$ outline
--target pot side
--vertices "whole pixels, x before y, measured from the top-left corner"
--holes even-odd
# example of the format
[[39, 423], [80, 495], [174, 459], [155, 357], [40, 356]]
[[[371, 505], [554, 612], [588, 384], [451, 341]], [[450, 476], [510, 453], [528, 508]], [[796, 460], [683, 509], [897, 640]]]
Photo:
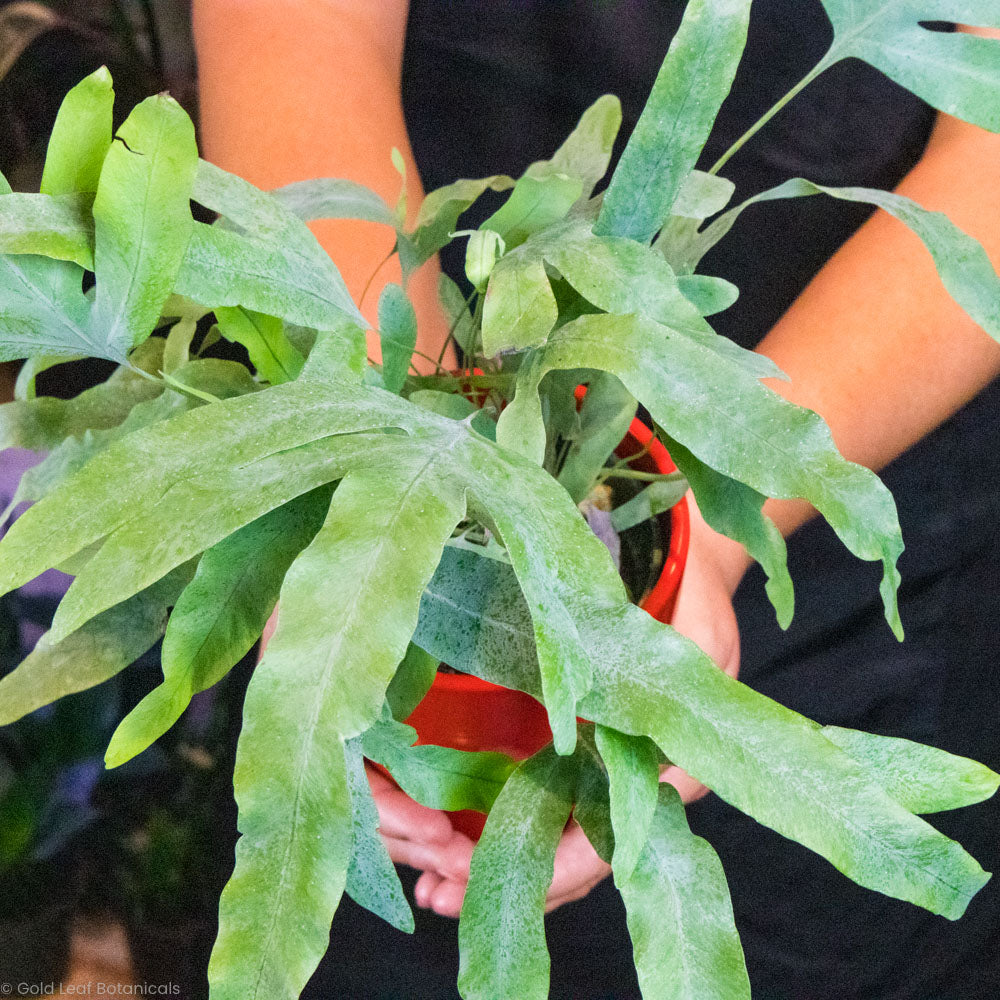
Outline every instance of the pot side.
[[[417, 730], [419, 744], [431, 744], [469, 751], [498, 751], [519, 760], [529, 757], [551, 741], [545, 708], [530, 695], [493, 684], [467, 674], [439, 672], [427, 694], [406, 721]], [[687, 556], [690, 535], [689, 506], [686, 497], [659, 517], [663, 530], [669, 530], [669, 548], [656, 582], [640, 601], [638, 605], [662, 623], [671, 620]], [[648, 453], [635, 464], [645, 471], [668, 473], [677, 471], [666, 450], [645, 424], [636, 418], [616, 452], [622, 457], [636, 454], [648, 446]], [[487, 817], [480, 812], [458, 811], [450, 814], [453, 827], [476, 841], [481, 834]]]

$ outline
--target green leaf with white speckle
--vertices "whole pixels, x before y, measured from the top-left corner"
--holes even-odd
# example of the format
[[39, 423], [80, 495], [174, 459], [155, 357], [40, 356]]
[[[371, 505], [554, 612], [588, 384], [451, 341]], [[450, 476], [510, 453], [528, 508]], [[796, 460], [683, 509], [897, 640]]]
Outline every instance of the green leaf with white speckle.
[[548, 747], [516, 768], [497, 800], [473, 856], [469, 882], [459, 922], [460, 971], [458, 985], [464, 1000], [493, 1000], [497, 997], [516, 997], [520, 1000], [543, 1000], [548, 996], [549, 958], [545, 943], [543, 918], [546, 893], [552, 878], [555, 850], [571, 811], [577, 766], [572, 758], [560, 758]]
[[719, 858], [707, 841], [690, 833], [680, 798], [673, 786], [662, 784], [647, 840], [631, 877], [618, 883], [625, 904], [634, 960], [644, 1000], [750, 1000], [750, 984], [734, 919], [727, 883]]

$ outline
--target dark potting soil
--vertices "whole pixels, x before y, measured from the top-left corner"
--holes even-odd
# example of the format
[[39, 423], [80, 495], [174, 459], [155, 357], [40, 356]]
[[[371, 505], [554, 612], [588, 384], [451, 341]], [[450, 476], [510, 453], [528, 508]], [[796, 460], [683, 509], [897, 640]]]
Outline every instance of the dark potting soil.
[[[639, 604], [655, 585], [663, 566], [670, 543], [670, 510], [654, 518], [645, 520], [617, 536], [620, 544], [619, 561], [619, 571], [631, 601]], [[612, 506], [616, 508], [626, 503], [640, 492], [647, 484], [638, 480], [618, 479], [613, 481]], [[444, 673], [461, 673], [442, 663], [438, 669]]]

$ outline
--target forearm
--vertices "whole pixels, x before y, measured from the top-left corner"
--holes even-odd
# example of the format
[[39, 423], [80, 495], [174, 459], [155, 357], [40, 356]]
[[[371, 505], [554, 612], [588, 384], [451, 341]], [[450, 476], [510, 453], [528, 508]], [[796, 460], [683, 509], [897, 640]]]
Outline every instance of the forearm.
[[[266, 189], [318, 176], [346, 177], [370, 186], [394, 206], [401, 180], [390, 162], [390, 149], [398, 147], [406, 159], [411, 214], [423, 196], [403, 120], [400, 83], [407, 0], [195, 0], [193, 7], [195, 40], [199, 66], [201, 137], [206, 158]], [[373, 274], [379, 273], [359, 305], [373, 323], [378, 294], [385, 281], [399, 280], [398, 263], [380, 266], [393, 249], [395, 237], [391, 228], [364, 222], [323, 220], [311, 226], [337, 264], [355, 301], [359, 301]], [[418, 313], [421, 350], [435, 355], [445, 333], [436, 302], [436, 265], [428, 264], [413, 279], [409, 289]]]
[[[839, 449], [851, 460], [878, 470], [955, 412], [1000, 372], [1000, 347], [967, 317], [946, 292], [922, 243], [899, 223], [880, 211], [837, 253], [759, 346], [790, 376], [791, 382], [771, 384], [777, 392], [820, 413], [830, 426]], [[996, 165], [1000, 160], [1000, 137], [943, 117], [923, 158], [896, 190], [930, 209], [943, 212], [982, 243], [996, 265], [1000, 265], [1000, 184], [996, 179]], [[806, 504], [770, 501], [766, 509], [786, 535], [813, 514]]]
[[[789, 382], [773, 381], [772, 387], [793, 401], [819, 412], [826, 420], [843, 455], [876, 470], [915, 443], [983, 388], [1000, 370], [1000, 346], [965, 316], [943, 288], [923, 245], [899, 224], [881, 212], [870, 220], [828, 263], [758, 348], [792, 377]], [[1000, 161], [1000, 138], [943, 118], [924, 157], [898, 189], [927, 208], [942, 211], [982, 242], [995, 264], [1000, 263], [1000, 186], [995, 180], [995, 164]], [[726, 672], [736, 675], [741, 645], [731, 599], [751, 560], [742, 546], [709, 528], [692, 502], [689, 556], [673, 620], [674, 626], [697, 642]], [[786, 536], [816, 513], [804, 502], [768, 500], [764, 509]], [[676, 783], [686, 802], [697, 798], [705, 789], [673, 767], [661, 776]]]
[[[1000, 346], [966, 316], [942, 286], [926, 248], [900, 223], [879, 211], [832, 258], [758, 347], [790, 375], [790, 381], [769, 381], [774, 391], [823, 415], [842, 454], [877, 471], [931, 431], [974, 396], [1000, 372]], [[982, 243], [996, 267], [1000, 267], [1000, 186], [995, 165], [1000, 162], [1000, 137], [942, 115], [923, 157], [896, 190], [931, 210], [941, 211]], [[709, 530], [696, 514], [692, 526], [692, 548], [717, 565], [732, 593], [751, 561], [743, 548]], [[786, 536], [815, 515], [814, 509], [803, 501], [769, 500], [764, 509]]]

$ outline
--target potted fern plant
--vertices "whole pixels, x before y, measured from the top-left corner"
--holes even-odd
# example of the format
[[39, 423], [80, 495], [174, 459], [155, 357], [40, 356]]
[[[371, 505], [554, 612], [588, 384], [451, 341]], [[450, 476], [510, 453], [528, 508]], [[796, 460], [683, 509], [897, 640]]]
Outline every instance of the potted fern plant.
[[[824, 856], [857, 883], [957, 919], [988, 877], [974, 859], [917, 816], [990, 797], [1000, 779], [981, 764], [914, 743], [814, 723], [725, 676], [696, 646], [631, 603], [608, 548], [579, 514], [596, 480], [631, 480], [645, 487], [608, 514], [622, 522], [664, 506], [677, 478], [612, 456], [641, 402], [709, 524], [742, 544], [764, 568], [778, 620], [791, 619], [792, 593], [781, 536], [760, 511], [766, 495], [809, 500], [857, 557], [882, 563], [885, 618], [900, 639], [896, 564], [902, 545], [892, 499], [874, 474], [843, 459], [818, 415], [792, 405], [762, 384], [777, 368], [715, 334], [705, 317], [734, 303], [736, 289], [696, 268], [748, 203], [727, 209], [733, 185], [694, 166], [744, 50], [749, 0], [692, 0], [638, 124], [603, 194], [592, 193], [607, 170], [620, 113], [614, 97], [598, 100], [554, 156], [519, 176], [463, 180], [428, 195], [412, 230], [381, 199], [350, 181], [317, 180], [266, 193], [198, 158], [191, 121], [167, 95], [143, 101], [112, 138], [110, 76], [98, 71], [68, 94], [51, 136], [40, 194], [0, 194], [0, 358], [24, 360], [17, 400], [0, 411], [3, 443], [52, 451], [17, 499], [37, 501], [0, 542], [0, 584], [9, 590], [54, 565], [76, 575], [45, 640], [0, 686], [2, 723], [121, 671], [163, 634], [163, 682], [120, 723], [105, 758], [114, 767], [140, 753], [177, 720], [194, 693], [215, 684], [255, 641], [277, 603], [277, 629], [249, 685], [234, 778], [241, 833], [234, 874], [223, 893], [210, 975], [213, 998], [296, 997], [326, 948], [330, 921], [344, 892], [400, 928], [413, 920], [380, 837], [363, 761], [384, 765], [409, 795], [436, 808], [488, 810], [460, 921], [464, 997], [543, 997], [548, 989], [542, 913], [556, 843], [571, 814], [612, 867], [627, 908], [644, 996], [750, 996], [722, 868], [709, 845], [689, 833], [678, 794], [657, 775], [667, 759], [758, 820]], [[996, 129], [998, 47], [925, 46], [917, 0], [875, 5], [823, 0], [836, 29], [832, 49], [807, 80], [844, 57], [864, 58], [935, 104]], [[553, 740], [521, 764], [500, 755], [415, 744], [404, 721], [439, 663], [536, 698], [546, 713]], [[1000, 282], [981, 247], [947, 221], [894, 194], [791, 180], [754, 200], [821, 195], [877, 204], [910, 226], [929, 248], [948, 291], [989, 334], [1000, 336]], [[394, 226], [405, 285], [388, 286], [379, 305], [383, 363], [367, 362], [362, 317], [303, 220], [348, 216]], [[404, 279], [451, 239], [467, 240], [468, 298], [446, 281], [441, 295], [468, 370], [410, 373], [416, 331]], [[109, 380], [67, 402], [35, 396], [34, 377], [46, 367], [83, 355], [116, 363]], [[474, 232], [457, 232], [461, 213], [487, 189], [510, 191], [504, 205]], [[247, 365], [210, 356], [215, 337], [242, 344]], [[193, 220], [190, 201], [219, 216], [213, 226]], [[907, 59], [886, 43], [904, 32]], [[939, 75], [944, 51], [955, 74]], [[578, 412], [573, 390], [589, 386]]]

